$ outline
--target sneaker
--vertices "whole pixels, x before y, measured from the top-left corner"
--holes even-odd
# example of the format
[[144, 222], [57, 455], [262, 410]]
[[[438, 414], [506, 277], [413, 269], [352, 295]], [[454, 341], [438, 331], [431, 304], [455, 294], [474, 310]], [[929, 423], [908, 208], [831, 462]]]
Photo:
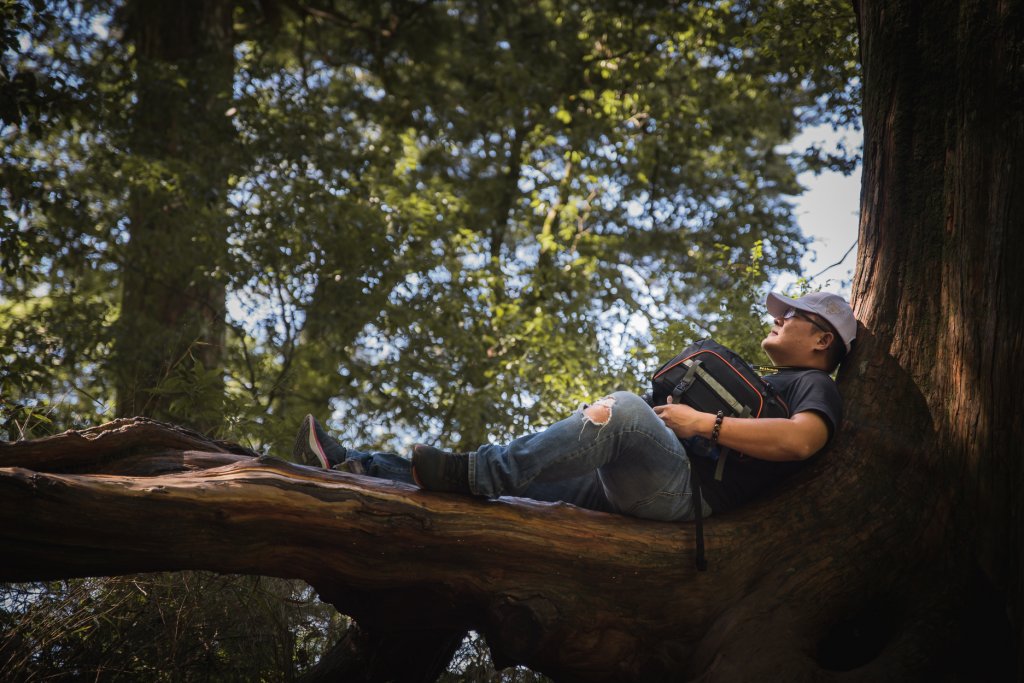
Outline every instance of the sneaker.
[[296, 437], [292, 455], [294, 460], [300, 464], [329, 469], [343, 462], [347, 454], [346, 449], [329, 435], [316, 421], [312, 415], [306, 415]]
[[471, 494], [469, 483], [469, 461], [468, 454], [452, 453], [417, 443], [413, 448], [412, 463], [412, 471], [413, 479], [420, 488], [431, 491]]

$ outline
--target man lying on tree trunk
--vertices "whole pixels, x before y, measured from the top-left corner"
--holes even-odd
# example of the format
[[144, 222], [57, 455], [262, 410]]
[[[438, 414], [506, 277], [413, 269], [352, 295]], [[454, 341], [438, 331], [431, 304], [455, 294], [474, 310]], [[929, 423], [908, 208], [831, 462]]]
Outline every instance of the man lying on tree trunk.
[[511, 495], [546, 501], [563, 501], [587, 508], [664, 521], [690, 520], [695, 517], [690, 459], [684, 448], [698, 436], [743, 454], [721, 482], [714, 477], [715, 464], [710, 458], [696, 457], [691, 460], [701, 485], [704, 515], [726, 512], [748, 501], [793, 472], [828, 444], [841, 420], [841, 397], [830, 374], [847, 354], [856, 334], [856, 322], [849, 304], [837, 295], [819, 292], [795, 300], [772, 292], [765, 304], [775, 323], [761, 345], [779, 371], [763, 378], [773, 386], [790, 409], [790, 418], [741, 419], [698, 411], [686, 405], [670, 402], [653, 408], [639, 395], [621, 391], [584, 406], [574, 415], [534, 434], [518, 438], [506, 445], [484, 445], [469, 453], [452, 453], [421, 444], [414, 446], [411, 461], [392, 453], [364, 452], [344, 447], [325, 432], [312, 416], [307, 416], [297, 436], [293, 457], [300, 463], [413, 483], [424, 489], [492, 497]]

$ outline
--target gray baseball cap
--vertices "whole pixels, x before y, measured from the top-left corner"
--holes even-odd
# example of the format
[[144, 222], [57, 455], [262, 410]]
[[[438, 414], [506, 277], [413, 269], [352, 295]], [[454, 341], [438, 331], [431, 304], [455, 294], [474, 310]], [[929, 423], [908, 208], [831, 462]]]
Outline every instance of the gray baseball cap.
[[804, 311], [814, 313], [827, 320], [838, 333], [845, 345], [847, 353], [851, 350], [851, 345], [856, 336], [857, 323], [849, 303], [838, 295], [826, 292], [814, 292], [796, 299], [790, 298], [778, 293], [772, 292], [766, 297], [766, 306], [768, 313], [774, 317], [781, 317], [789, 307]]

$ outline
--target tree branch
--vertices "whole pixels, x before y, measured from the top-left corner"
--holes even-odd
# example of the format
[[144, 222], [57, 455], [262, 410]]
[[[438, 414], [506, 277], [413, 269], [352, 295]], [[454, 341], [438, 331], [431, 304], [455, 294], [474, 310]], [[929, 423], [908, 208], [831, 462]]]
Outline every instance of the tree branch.
[[[865, 442], [853, 442], [770, 499], [706, 524], [710, 571], [695, 572], [692, 525], [654, 522], [513, 497], [492, 500], [422, 491], [406, 484], [293, 464], [147, 419], [134, 418], [32, 442], [0, 445], [0, 582], [192, 569], [303, 579], [386, 648], [397, 643], [422, 644], [437, 655], [471, 628], [485, 635], [497, 667], [520, 663], [564, 681], [640, 681], [722, 675], [743, 670], [762, 680], [773, 671], [823, 672], [807, 654], [845, 611], [861, 609], [864, 577], [871, 575], [877, 602], [884, 605], [905, 591], [878, 560], [905, 553], [899, 531], [915, 521], [896, 522], [884, 509], [907, 493], [911, 476], [879, 478], [880, 470], [900, 463], [891, 453], [865, 460]], [[778, 634], [748, 665], [735, 637], [748, 644], [763, 629]], [[872, 480], [873, 514], [866, 514], [862, 499], [847, 494], [849, 480]], [[872, 653], [844, 654], [844, 661], [865, 661]], [[885, 483], [900, 481], [900, 492]]]
[[255, 457], [183, 429], [141, 418], [35, 441], [0, 445], [0, 551], [6, 559], [0, 566], [0, 580], [15, 581], [164, 570], [198, 569], [299, 578], [310, 583], [329, 601], [367, 627], [453, 630], [475, 628], [487, 634], [498, 662], [526, 664], [551, 671], [582, 667], [584, 678], [618, 677], [613, 672], [638, 657], [653, 657], [648, 644], [698, 635], [692, 627], [678, 632], [680, 613], [699, 623], [707, 617], [707, 606], [693, 599], [693, 535], [689, 525], [648, 522], [556, 504], [514, 499], [488, 500], [424, 492], [404, 484], [296, 465], [271, 457]]

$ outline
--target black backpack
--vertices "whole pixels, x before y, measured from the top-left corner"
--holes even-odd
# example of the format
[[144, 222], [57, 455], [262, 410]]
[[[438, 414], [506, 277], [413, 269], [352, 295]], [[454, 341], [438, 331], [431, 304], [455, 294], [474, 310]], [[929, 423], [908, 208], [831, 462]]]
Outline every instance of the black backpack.
[[656, 370], [652, 376], [652, 391], [646, 398], [651, 406], [665, 405], [668, 396], [672, 396], [674, 402], [687, 404], [703, 412], [716, 413], [721, 410], [726, 417], [790, 417], [789, 408], [774, 389], [758, 375], [753, 366], [733, 351], [711, 339], [704, 339], [688, 346], [683, 351]]
[[[733, 351], [711, 339], [704, 339], [688, 346], [682, 352], [665, 363], [652, 374], [652, 391], [644, 397], [651, 406], [665, 405], [670, 395], [675, 403], [683, 403], [703, 412], [714, 413], [721, 411], [726, 417], [790, 417], [789, 408], [775, 389], [758, 375], [753, 366]], [[706, 561], [704, 557], [700, 487], [695, 471], [690, 468], [695, 499], [694, 511], [697, 530], [697, 565], [700, 570], [706, 569]], [[729, 449], [720, 448], [714, 478], [721, 482]], [[691, 444], [687, 451], [690, 456], [695, 449], [706, 453], [713, 450], [705, 439], [703, 444]]]

